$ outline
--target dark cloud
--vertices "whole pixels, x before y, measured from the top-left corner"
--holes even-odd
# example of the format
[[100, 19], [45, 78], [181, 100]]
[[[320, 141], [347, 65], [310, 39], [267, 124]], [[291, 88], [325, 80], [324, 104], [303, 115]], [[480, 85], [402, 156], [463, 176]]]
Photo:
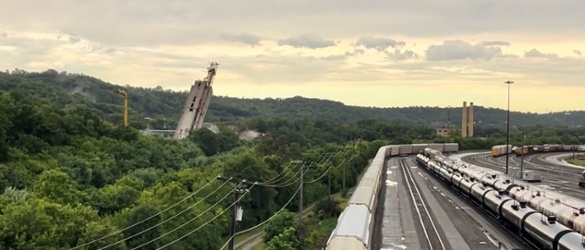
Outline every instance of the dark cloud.
[[575, 54], [579, 56], [583, 55], [582, 54], [581, 51], [575, 49], [573, 52]]
[[258, 36], [253, 34], [246, 33], [242, 33], [238, 35], [230, 34], [221, 34], [220, 37], [221, 38], [228, 41], [245, 43], [246, 44], [253, 46], [259, 45], [262, 38]]
[[480, 43], [480, 44], [484, 46], [510, 46], [510, 43], [506, 41], [484, 41]]
[[465, 42], [461, 40], [455, 40], [451, 41], [444, 41], [442, 45], [430, 45], [426, 52], [426, 56], [427, 60], [432, 61], [454, 60], [461, 59], [489, 59], [495, 56], [502, 55], [502, 50], [498, 47], [490, 47], [480, 44], [473, 45], [469, 43]]
[[550, 53], [543, 53], [539, 51], [536, 49], [532, 49], [531, 51], [525, 52], [524, 57], [541, 58], [547, 58], [551, 59], [554, 58], [558, 58], [558, 54]]
[[313, 49], [324, 48], [336, 45], [334, 41], [330, 40], [326, 40], [320, 36], [316, 34], [310, 34], [306, 33], [308, 34], [303, 34], [297, 37], [292, 37], [285, 39], [278, 40], [278, 45], [281, 46], [286, 45], [298, 48], [308, 48]]
[[405, 42], [401, 41], [397, 41], [392, 39], [386, 38], [365, 37], [361, 37], [356, 43], [357, 46], [361, 45], [369, 49], [375, 49], [379, 51], [383, 51], [390, 47], [394, 48], [396, 47], [400, 47], [405, 45]]

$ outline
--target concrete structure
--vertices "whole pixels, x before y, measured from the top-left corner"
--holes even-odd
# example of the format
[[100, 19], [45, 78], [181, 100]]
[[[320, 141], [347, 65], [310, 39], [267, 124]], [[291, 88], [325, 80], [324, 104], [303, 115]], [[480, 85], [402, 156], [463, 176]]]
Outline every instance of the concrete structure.
[[461, 137], [463, 137], [463, 138], [467, 137], [467, 108], [465, 100], [463, 103], [462, 114], [461, 132]]
[[470, 104], [468, 108], [467, 106], [467, 102], [463, 102], [462, 112], [461, 133], [462, 138], [469, 137], [473, 137], [474, 133], [474, 109], [473, 102], [470, 102]]
[[468, 113], [468, 121], [469, 119], [468, 126], [468, 131], [467, 133], [469, 137], [473, 137], [474, 133], [474, 107], [473, 102], [470, 102]]
[[198, 80], [191, 86], [191, 90], [184, 105], [183, 112], [180, 118], [173, 139], [181, 139], [186, 138], [191, 130], [201, 128], [213, 93], [212, 86], [213, 80], [219, 64], [212, 62], [208, 68], [208, 74], [206, 78], [202, 80]]

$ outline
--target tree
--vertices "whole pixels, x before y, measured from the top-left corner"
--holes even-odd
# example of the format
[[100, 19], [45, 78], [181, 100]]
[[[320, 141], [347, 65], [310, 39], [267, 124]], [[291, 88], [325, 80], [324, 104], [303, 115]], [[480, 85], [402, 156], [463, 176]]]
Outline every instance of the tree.
[[[296, 214], [285, 210], [276, 215], [271, 221], [269, 221], [264, 229], [265, 234], [264, 237], [264, 242], [268, 243], [274, 238], [288, 229], [292, 229], [293, 233], [295, 236], [299, 226]], [[291, 240], [285, 237], [281, 237], [281, 240]]]

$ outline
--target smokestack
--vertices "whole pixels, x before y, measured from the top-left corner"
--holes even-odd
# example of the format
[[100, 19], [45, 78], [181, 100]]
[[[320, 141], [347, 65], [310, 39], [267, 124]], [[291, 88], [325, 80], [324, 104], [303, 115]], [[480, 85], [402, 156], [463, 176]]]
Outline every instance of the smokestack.
[[465, 101], [463, 102], [462, 115], [461, 133], [462, 138], [468, 137], [467, 136], [467, 106]]
[[474, 133], [474, 109], [473, 102], [470, 102], [469, 109], [468, 117], [469, 121], [468, 130], [468, 135], [469, 137], [473, 137]]

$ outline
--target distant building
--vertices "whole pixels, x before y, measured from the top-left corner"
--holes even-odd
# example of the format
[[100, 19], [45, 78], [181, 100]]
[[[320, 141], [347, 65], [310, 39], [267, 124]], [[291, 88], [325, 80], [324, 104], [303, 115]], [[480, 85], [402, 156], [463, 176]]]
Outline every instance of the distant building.
[[452, 133], [453, 134], [455, 134], [459, 131], [457, 129], [451, 128], [452, 129], [444, 128], [436, 128], [436, 134], [437, 136], [446, 137], [450, 137]]
[[258, 137], [264, 136], [266, 134], [252, 130], [248, 130], [241, 132], [238, 136], [240, 140], [252, 140]]

